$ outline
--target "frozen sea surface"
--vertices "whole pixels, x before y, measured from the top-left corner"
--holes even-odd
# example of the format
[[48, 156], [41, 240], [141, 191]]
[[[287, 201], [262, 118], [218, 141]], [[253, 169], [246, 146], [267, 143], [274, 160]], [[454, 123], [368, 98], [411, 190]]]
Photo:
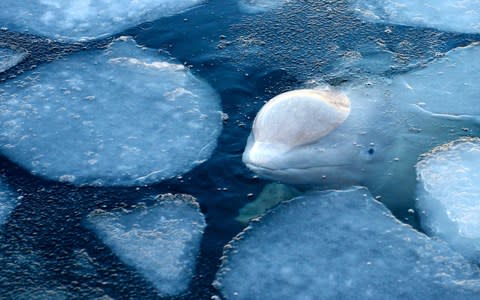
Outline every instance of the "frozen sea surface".
[[138, 47], [133, 40], [127, 38], [114, 41], [106, 50], [93, 50], [77, 53], [57, 61], [39, 66], [34, 72], [29, 72], [5, 83], [0, 86], [0, 120], [2, 131], [0, 135], [0, 152], [33, 173], [50, 179], [69, 182], [74, 184], [105, 185], [135, 185], [151, 183], [185, 173], [208, 158], [215, 147], [222, 126], [219, 99], [214, 90], [193, 75], [182, 65], [152, 50]]
[[0, 4], [0, 26], [11, 30], [32, 33], [56, 39], [72, 41], [94, 39], [110, 36], [131, 27], [160, 18], [176, 14], [201, 3], [203, 0], [122, 0], [118, 1], [106, 0], [86, 1], [64, 0], [33, 0], [26, 2], [3, 0]]
[[467, 257], [477, 262], [480, 261], [480, 150], [480, 139], [463, 139], [440, 146], [425, 154], [417, 165], [417, 205], [421, 215], [422, 225], [426, 231], [431, 235], [439, 237], [446, 241], [455, 249]]
[[184, 195], [163, 195], [158, 197], [157, 203], [153, 206], [139, 206], [132, 210], [122, 210], [110, 212], [96, 211], [89, 215], [87, 219], [87, 227], [91, 228], [102, 241], [126, 264], [133, 267], [156, 287], [159, 294], [164, 296], [180, 294], [186, 290], [194, 273], [195, 265], [203, 232], [206, 225], [203, 214], [199, 211], [199, 207], [194, 198]]
[[27, 54], [24, 50], [12, 49], [13, 48], [7, 46], [0, 43], [0, 73], [5, 71], [21, 62], [23, 60], [24, 60], [27, 55]]
[[355, 10], [367, 20], [375, 22], [389, 23], [412, 26], [421, 26], [439, 29], [438, 30], [468, 33], [480, 33], [480, 1], [476, 0], [445, 0], [441, 1], [433, 0], [425, 0], [421, 1], [413, 0], [352, 0]]
[[396, 220], [384, 206], [374, 200], [365, 188], [351, 188], [340, 191], [315, 192], [296, 198], [277, 207], [252, 224], [226, 247], [224, 260], [219, 272], [216, 285], [227, 299], [436, 299], [476, 299], [478, 295], [472, 285], [479, 273], [476, 268], [442, 242], [433, 240]]

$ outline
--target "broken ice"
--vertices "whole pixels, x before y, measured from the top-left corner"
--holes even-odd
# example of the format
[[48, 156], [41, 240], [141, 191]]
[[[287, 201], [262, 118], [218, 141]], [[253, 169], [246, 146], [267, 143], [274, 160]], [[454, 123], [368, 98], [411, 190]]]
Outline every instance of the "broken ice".
[[9, 158], [33, 173], [50, 179], [69, 182], [73, 184], [108, 185], [124, 185], [147, 184], [185, 173], [208, 158], [215, 147], [222, 126], [219, 98], [211, 87], [191, 74], [184, 66], [160, 55], [156, 51], [138, 47], [132, 39], [123, 38], [115, 41], [106, 49], [79, 52], [58, 61], [41, 65], [33, 71], [6, 82], [0, 86], [0, 151]]
[[122, 0], [118, 1], [107, 0], [87, 1], [65, 0], [32, 0], [28, 2], [12, 0], [1, 0], [0, 5], [0, 26], [15, 31], [27, 32], [58, 39], [73, 40], [86, 40], [109, 36], [144, 22], [153, 21], [159, 18], [176, 14], [201, 3], [204, 0]]
[[429, 234], [440, 237], [465, 256], [479, 262], [480, 258], [480, 149], [480, 139], [462, 139], [436, 148], [429, 153], [423, 156], [422, 160], [417, 164], [417, 204], [421, 217], [422, 225]]
[[187, 289], [193, 274], [203, 232], [206, 225], [203, 215], [200, 211], [198, 205], [192, 197], [184, 195], [167, 195], [159, 196], [153, 206], [139, 205], [133, 209], [124, 209], [111, 212], [97, 211], [89, 215], [87, 222], [87, 226], [92, 229], [101, 240], [126, 264], [134, 268], [156, 287], [160, 295], [165, 296], [176, 295], [183, 292]]
[[460, 32], [467, 33], [480, 33], [480, 2], [477, 0], [445, 0], [441, 1], [435, 0], [425, 0], [421, 1], [415, 0], [352, 0], [356, 11], [367, 20], [375, 22], [399, 24], [400, 25], [417, 26], [433, 28], [444, 31]]
[[0, 73], [5, 71], [14, 66], [18, 64], [23, 60], [24, 60], [27, 55], [27, 51], [20, 49], [15, 49], [8, 46], [0, 43]]
[[351, 188], [340, 191], [313, 192], [280, 205], [249, 227], [225, 248], [225, 257], [215, 283], [227, 299], [437, 299], [475, 299], [478, 295], [474, 287], [478, 282], [478, 270], [441, 242], [433, 240], [396, 220], [384, 206], [374, 200], [365, 188]]

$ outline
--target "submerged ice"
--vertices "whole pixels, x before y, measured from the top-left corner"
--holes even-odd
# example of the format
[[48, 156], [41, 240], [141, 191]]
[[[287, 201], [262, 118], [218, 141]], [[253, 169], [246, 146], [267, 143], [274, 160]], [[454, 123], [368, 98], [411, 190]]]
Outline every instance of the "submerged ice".
[[92, 39], [109, 36], [144, 22], [153, 21], [159, 18], [179, 13], [195, 5], [200, 4], [204, 0], [122, 0], [118, 1], [106, 0], [86, 1], [64, 0], [32, 0], [27, 3], [13, 0], [2, 0], [0, 4], [0, 26], [8, 28], [12, 30], [33, 33], [52, 38], [71, 40], [81, 40]]
[[66, 181], [74, 184], [107, 185], [124, 185], [147, 184], [185, 173], [208, 158], [215, 147], [222, 126], [219, 98], [211, 87], [191, 74], [189, 70], [152, 50], [138, 47], [132, 39], [123, 38], [115, 41], [105, 50], [95, 50], [77, 53], [55, 62], [41, 65], [33, 71], [6, 82], [0, 86], [0, 151], [9, 158], [35, 174], [55, 180]]
[[17, 197], [13, 191], [8, 187], [6, 183], [3, 182], [1, 178], [0, 179], [0, 226], [6, 222], [10, 214], [13, 210], [15, 207], [17, 203]]
[[239, 4], [241, 8], [245, 11], [249, 13], [255, 13], [262, 12], [278, 8], [292, 0], [239, 0]]
[[357, 12], [369, 21], [398, 24], [403, 25], [428, 27], [446, 31], [469, 33], [480, 33], [480, 2], [477, 0], [445, 0], [441, 1], [433, 0], [425, 0], [421, 1], [415, 0], [350, 0], [354, 2], [354, 7]]
[[157, 197], [155, 205], [139, 205], [133, 209], [124, 209], [110, 212], [96, 211], [89, 215], [86, 223], [104, 243], [126, 264], [134, 268], [156, 287], [160, 296], [167, 296], [176, 295], [183, 292], [187, 289], [194, 272], [196, 259], [199, 251], [200, 243], [206, 223], [198, 205], [192, 197], [184, 195], [172, 195], [168, 194]]
[[225, 248], [225, 257], [215, 284], [227, 299], [435, 299], [439, 298], [464, 299], [476, 299], [475, 287], [478, 270], [441, 242], [433, 240], [396, 220], [384, 206], [372, 198], [365, 188], [351, 188], [343, 191], [314, 192], [294, 199], [275, 208], [258, 222], [254, 222], [247, 229]]
[[421, 217], [422, 225], [429, 234], [440, 237], [464, 255], [478, 262], [480, 261], [480, 164], [480, 139], [461, 139], [438, 147], [427, 153], [417, 165], [417, 204]]
[[23, 60], [24, 60], [27, 55], [26, 51], [24, 50], [14, 49], [6, 45], [4, 45], [0, 43], [0, 73], [1, 73], [18, 64]]

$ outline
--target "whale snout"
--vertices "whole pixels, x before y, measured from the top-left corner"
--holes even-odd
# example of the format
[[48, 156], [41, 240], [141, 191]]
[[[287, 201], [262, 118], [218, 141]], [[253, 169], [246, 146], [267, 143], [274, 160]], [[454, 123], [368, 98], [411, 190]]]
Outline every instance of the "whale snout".
[[250, 137], [244, 152], [242, 158], [243, 163], [250, 169], [255, 172], [262, 172], [262, 170], [274, 170], [283, 168], [282, 163], [281, 165], [282, 157], [290, 150], [286, 146], [270, 143], [261, 142], [257, 142], [251, 137]]
[[335, 143], [329, 148], [317, 144], [319, 141], [323, 141], [348, 118], [350, 111], [350, 102], [346, 95], [329, 89], [317, 90], [297, 90], [284, 93], [273, 98], [260, 110], [254, 121], [252, 131], [247, 143], [242, 159], [244, 163], [248, 168], [262, 177], [289, 183], [301, 183], [308, 182], [318, 176], [322, 178], [332, 170], [339, 167], [338, 159], [329, 156], [335, 155]]

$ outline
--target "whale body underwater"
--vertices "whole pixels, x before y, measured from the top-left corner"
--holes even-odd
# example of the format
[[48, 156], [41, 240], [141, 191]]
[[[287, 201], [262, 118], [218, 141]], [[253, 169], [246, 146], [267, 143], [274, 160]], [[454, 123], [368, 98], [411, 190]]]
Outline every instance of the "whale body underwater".
[[416, 174], [415, 166], [420, 156], [437, 146], [465, 136], [480, 136], [480, 84], [480, 59], [480, 45], [473, 44], [466, 47], [457, 48], [416, 70], [388, 78], [372, 78], [360, 84], [350, 84], [334, 87], [326, 86], [291, 91], [277, 96], [265, 104], [256, 116], [242, 159], [248, 168], [262, 177], [284, 183], [326, 189], [358, 185], [365, 186], [379, 199], [394, 211], [405, 211], [414, 207]]

